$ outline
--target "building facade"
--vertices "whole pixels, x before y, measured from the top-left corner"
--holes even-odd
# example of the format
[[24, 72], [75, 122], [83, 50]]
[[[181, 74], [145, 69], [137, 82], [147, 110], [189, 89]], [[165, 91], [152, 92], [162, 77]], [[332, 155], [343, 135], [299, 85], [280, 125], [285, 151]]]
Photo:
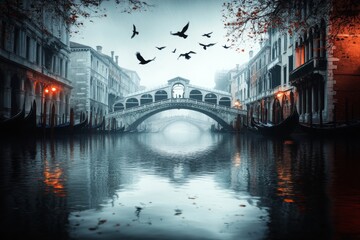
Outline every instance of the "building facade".
[[327, 37], [331, 32], [331, 25], [328, 24], [328, 19], [324, 17], [320, 21], [315, 24], [307, 31], [296, 34], [294, 57], [294, 69], [290, 74], [290, 83], [297, 88], [297, 105], [300, 115], [300, 121], [305, 123], [342, 122], [346, 122], [360, 119], [360, 99], [359, 95], [360, 91], [360, 30], [349, 31], [349, 26], [344, 26], [337, 35], [337, 40], [331, 43], [327, 41]]
[[74, 110], [75, 116], [79, 117], [84, 113], [88, 116], [90, 124], [94, 124], [100, 122], [106, 114], [113, 111], [113, 105], [116, 100], [132, 92], [138, 91], [140, 84], [140, 79], [136, 72], [122, 68], [118, 64], [118, 56], [114, 56], [114, 52], [111, 52], [111, 57], [102, 53], [102, 46], [97, 46], [96, 50], [89, 46], [73, 42], [70, 42], [71, 52], [70, 77], [73, 83], [73, 89], [71, 97], [71, 105]]
[[[37, 114], [37, 123], [49, 124], [52, 117], [55, 124], [63, 123], [69, 120], [71, 83], [68, 77], [70, 48], [69, 47], [69, 35], [68, 26], [64, 20], [58, 16], [54, 15], [53, 11], [49, 11], [42, 9], [40, 18], [35, 21], [31, 18], [18, 18], [4, 14], [0, 15], [0, 119], [6, 119], [10, 118], [19, 112], [25, 107], [26, 114], [28, 113], [35, 100], [36, 105]], [[23, 1], [22, 10], [31, 14], [33, 13], [30, 7], [31, 1]]]
[[[242, 69], [238, 71], [234, 78], [230, 79], [232, 88], [232, 98], [241, 100], [240, 106], [246, 105], [249, 120], [252, 116], [263, 122], [277, 123], [289, 116], [292, 111], [296, 109], [300, 116], [300, 123], [346, 122], [360, 120], [360, 77], [360, 39], [360, 29], [353, 26], [360, 23], [350, 22], [337, 30], [337, 39], [330, 43], [327, 39], [332, 32], [330, 16], [324, 16], [318, 21], [314, 21], [314, 25], [305, 31], [296, 32], [291, 35], [287, 33], [283, 33], [271, 28], [268, 33], [268, 38], [261, 47], [258, 53], [248, 61]], [[248, 84], [241, 85], [240, 75], [244, 74], [245, 68], [249, 70]], [[306, 18], [306, 10], [302, 9], [302, 16]], [[310, 6], [305, 4], [304, 8]], [[244, 95], [245, 91], [249, 95]]]

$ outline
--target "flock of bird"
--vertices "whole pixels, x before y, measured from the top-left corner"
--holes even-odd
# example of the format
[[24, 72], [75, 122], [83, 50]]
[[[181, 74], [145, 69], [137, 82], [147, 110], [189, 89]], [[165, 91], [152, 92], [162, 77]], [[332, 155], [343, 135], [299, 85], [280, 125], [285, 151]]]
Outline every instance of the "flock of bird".
[[[189, 21], [182, 29], [181, 31], [174, 32], [174, 33], [170, 31], [170, 34], [176, 36], [186, 39], [188, 36], [186, 33], [189, 27]], [[139, 64], [145, 65], [152, 61], [154, 61], [156, 57], [155, 57], [151, 59], [146, 59], [139, 53], [141, 52], [136, 52], [136, 56], [139, 61]], [[195, 54], [197, 53], [193, 51], [189, 51], [189, 52], [179, 54], [178, 59], [183, 56], [188, 61], [191, 57], [190, 53], [191, 54]], [[199, 43], [200, 46], [205, 50], [209, 47], [213, 46], [217, 43], [211, 43], [207, 44]], [[133, 38], [137, 35], [139, 35], [139, 33], [134, 24], [133, 25], [133, 30], [131, 38]], [[214, 32], [210, 32], [209, 33], [205, 33], [201, 36], [211, 38], [211, 34]], [[157, 50], [162, 50], [167, 47], [166, 46], [162, 46], [160, 47], [156, 46]], [[226, 49], [230, 48], [230, 46], [223, 45], [222, 47]], [[176, 47], [172, 52], [172, 53], [176, 53]]]

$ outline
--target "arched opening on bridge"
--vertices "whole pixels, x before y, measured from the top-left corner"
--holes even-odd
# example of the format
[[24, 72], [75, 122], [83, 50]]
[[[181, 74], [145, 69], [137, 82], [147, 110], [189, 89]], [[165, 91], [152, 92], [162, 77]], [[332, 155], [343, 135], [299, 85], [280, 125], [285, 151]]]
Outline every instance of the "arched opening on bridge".
[[126, 103], [126, 107], [127, 109], [130, 108], [139, 106], [139, 103], [137, 99], [135, 98], [129, 98], [131, 99], [127, 99]]
[[153, 102], [153, 98], [151, 94], [144, 94], [143, 96], [142, 94], [140, 101], [140, 105], [151, 103]]
[[172, 88], [172, 98], [184, 98], [185, 86], [183, 84], [177, 83], [178, 84], [174, 84]]
[[155, 95], [155, 102], [158, 101], [159, 101], [163, 100], [168, 99], [168, 95], [166, 91], [164, 90], [160, 90], [156, 92]]
[[220, 97], [219, 104], [219, 105], [226, 106], [226, 107], [230, 107], [231, 105], [231, 101], [229, 97], [222, 97], [221, 99]]
[[202, 101], [203, 97], [202, 93], [198, 90], [191, 90], [190, 93], [189, 97], [192, 99], [199, 100], [197, 101]]
[[114, 106], [114, 111], [119, 111], [124, 110], [124, 105], [121, 103], [116, 103]]
[[205, 95], [204, 101], [208, 103], [215, 104], [217, 104], [217, 97], [216, 95], [212, 93], [209, 93]]

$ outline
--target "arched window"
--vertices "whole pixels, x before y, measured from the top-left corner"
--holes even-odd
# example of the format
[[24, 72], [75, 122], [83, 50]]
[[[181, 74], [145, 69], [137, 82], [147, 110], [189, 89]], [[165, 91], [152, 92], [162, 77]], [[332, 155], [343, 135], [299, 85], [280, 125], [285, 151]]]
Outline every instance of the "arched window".
[[178, 84], [174, 84], [172, 88], [172, 98], [183, 98], [184, 96], [185, 88], [183, 84], [177, 83]]
[[126, 103], [126, 107], [127, 109], [130, 108], [139, 106], [139, 103], [137, 99], [135, 98], [129, 98], [131, 99], [127, 99]]
[[114, 105], [114, 111], [119, 111], [124, 110], [124, 105], [122, 103], [118, 103]]
[[160, 90], [156, 92], [155, 95], [155, 102], [158, 101], [165, 100], [163, 99], [168, 99], [168, 95], [166, 91], [162, 90]]
[[216, 104], [217, 104], [217, 97], [216, 95], [212, 93], [209, 93], [205, 95], [205, 97], [204, 101], [209, 103]]
[[143, 96], [142, 94], [140, 101], [140, 105], [151, 103], [153, 102], [153, 98], [152, 95], [148, 94], [144, 94]]
[[231, 101], [229, 97], [222, 97], [221, 99], [220, 97], [219, 104], [219, 105], [226, 106], [226, 107], [230, 107], [231, 105]]
[[202, 101], [203, 96], [201, 92], [198, 90], [191, 90], [190, 93], [189, 97], [192, 99], [199, 100], [197, 101]]

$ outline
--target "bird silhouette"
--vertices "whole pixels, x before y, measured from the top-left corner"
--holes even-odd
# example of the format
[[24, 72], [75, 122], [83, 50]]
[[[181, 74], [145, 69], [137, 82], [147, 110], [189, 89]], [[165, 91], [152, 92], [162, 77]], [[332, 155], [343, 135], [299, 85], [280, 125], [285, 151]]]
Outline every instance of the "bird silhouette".
[[155, 57], [152, 59], [145, 60], [141, 55], [138, 51], [136, 54], [137, 59], [141, 62], [138, 63], [143, 65], [148, 63], [156, 59], [155, 58]]
[[181, 37], [185, 39], [189, 36], [184, 33], [187, 31], [187, 30], [189, 26], [189, 21], [183, 28], [182, 30], [175, 33], [170, 32], [171, 35], [175, 35]]
[[190, 51], [189, 52], [180, 54], [178, 58], [178, 59], [183, 56], [186, 58], [184, 59], [188, 59], [187, 60], [191, 58], [190, 54], [196, 54], [196, 52]]
[[230, 46], [223, 45], [224, 48], [226, 49], [230, 48]]
[[176, 48], [171, 52], [175, 53], [176, 52]]
[[160, 47], [155, 47], [160, 50], [161, 50], [165, 48], [167, 46], [164, 46]]
[[210, 38], [212, 36], [209, 36], [213, 33], [211, 32], [207, 33], [206, 33], [202, 35], [202, 36]]
[[133, 23], [133, 33], [131, 37], [132, 38], [136, 37], [134, 36], [137, 35], [140, 33], [136, 30], [136, 27]]
[[217, 43], [204, 44], [200, 43], [198, 44], [202, 46], [204, 50], [206, 50], [208, 46], [209, 47], [214, 45]]

